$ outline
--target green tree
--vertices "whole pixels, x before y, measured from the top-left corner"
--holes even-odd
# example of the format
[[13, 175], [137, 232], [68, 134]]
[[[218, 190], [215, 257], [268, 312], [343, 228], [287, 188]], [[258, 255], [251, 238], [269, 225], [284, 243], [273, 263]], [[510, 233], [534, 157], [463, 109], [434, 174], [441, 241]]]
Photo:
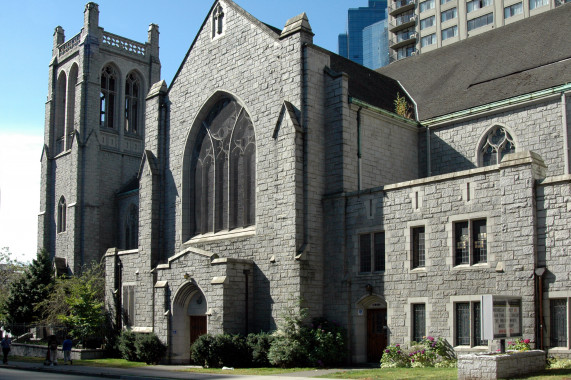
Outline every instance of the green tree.
[[19, 323], [31, 323], [37, 320], [43, 314], [43, 310], [39, 310], [35, 305], [48, 298], [53, 286], [54, 281], [52, 263], [47, 251], [41, 250], [38, 254], [36, 259], [26, 268], [22, 276], [11, 284], [9, 294], [5, 304], [6, 322], [10, 324]]
[[26, 264], [17, 260], [12, 258], [12, 255], [8, 247], [4, 247], [0, 249], [0, 323], [5, 322], [7, 315], [6, 304], [9, 295], [11, 284], [17, 281], [24, 273], [26, 266]]

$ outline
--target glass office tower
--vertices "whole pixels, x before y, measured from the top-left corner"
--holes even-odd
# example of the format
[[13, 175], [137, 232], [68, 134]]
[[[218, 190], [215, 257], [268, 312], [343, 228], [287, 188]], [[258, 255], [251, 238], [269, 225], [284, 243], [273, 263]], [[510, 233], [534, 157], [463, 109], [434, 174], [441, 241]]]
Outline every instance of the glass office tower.
[[388, 22], [386, 18], [363, 29], [363, 65], [371, 69], [376, 69], [385, 66], [389, 64], [388, 28]]
[[360, 64], [363, 64], [363, 31], [366, 27], [384, 19], [387, 6], [387, 0], [369, 0], [368, 7], [350, 8], [348, 11], [348, 20], [346, 37], [341, 37], [344, 35], [339, 35], [339, 42], [346, 42], [346, 48], [339, 45], [339, 54]]

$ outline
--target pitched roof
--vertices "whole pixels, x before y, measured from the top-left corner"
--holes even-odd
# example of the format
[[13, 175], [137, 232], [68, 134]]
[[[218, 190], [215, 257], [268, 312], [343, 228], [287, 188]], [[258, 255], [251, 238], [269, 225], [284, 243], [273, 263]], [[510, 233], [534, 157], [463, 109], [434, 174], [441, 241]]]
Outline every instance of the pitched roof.
[[399, 61], [376, 71], [398, 80], [407, 90], [417, 103], [420, 121], [521, 95], [526, 94], [571, 82], [571, 44], [568, 39], [571, 32], [571, 4], [567, 4], [554, 9], [438, 49]]

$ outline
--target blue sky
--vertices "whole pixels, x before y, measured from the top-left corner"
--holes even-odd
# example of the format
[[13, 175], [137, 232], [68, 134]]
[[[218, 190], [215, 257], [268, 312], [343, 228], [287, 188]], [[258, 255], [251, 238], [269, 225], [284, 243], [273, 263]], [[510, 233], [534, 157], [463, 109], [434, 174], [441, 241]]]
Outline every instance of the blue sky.
[[[54, 28], [59, 25], [65, 29], [66, 40], [78, 33], [83, 25], [83, 11], [87, 1], [75, 0], [20, 0], [3, 2], [0, 12], [0, 25], [4, 26], [0, 43], [0, 71], [3, 75], [0, 97], [0, 247], [8, 246], [14, 254], [27, 260], [35, 257], [37, 234], [37, 216], [39, 211], [40, 157], [43, 141], [45, 104], [48, 86], [48, 67], [51, 57]], [[160, 37], [160, 56], [162, 67], [161, 77], [170, 83], [213, 2], [209, 0], [165, 0], [161, 1], [139, 0], [99, 0], [100, 19], [99, 23], [106, 31], [141, 42], [147, 41], [148, 24], [154, 23], [159, 25]], [[332, 51], [337, 52], [337, 35], [346, 29], [347, 8], [367, 6], [367, 0], [234, 0], [237, 4], [262, 21], [281, 29], [289, 18], [306, 11], [315, 36], [314, 43]]]

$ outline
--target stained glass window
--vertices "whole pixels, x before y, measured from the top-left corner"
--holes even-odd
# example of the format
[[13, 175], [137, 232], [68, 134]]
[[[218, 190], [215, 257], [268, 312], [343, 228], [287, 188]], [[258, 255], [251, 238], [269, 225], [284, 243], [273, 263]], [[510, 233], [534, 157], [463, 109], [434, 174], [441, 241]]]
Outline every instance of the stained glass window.
[[470, 303], [456, 303], [456, 345], [470, 345]]
[[413, 322], [412, 340], [416, 342], [420, 342], [426, 334], [426, 321], [425, 304], [412, 304]]
[[550, 328], [551, 332], [550, 336], [551, 342], [551, 347], [567, 347], [567, 320], [566, 299], [550, 299], [551, 324]]
[[199, 234], [255, 225], [255, 160], [256, 148], [254, 128], [250, 118], [245, 109], [232, 99], [224, 98], [214, 105], [203, 122], [196, 140], [192, 163], [193, 179], [194, 233]]
[[513, 153], [517, 150], [513, 138], [506, 130], [506, 129], [500, 126], [494, 126], [486, 136], [480, 152], [481, 158], [481, 162], [483, 166], [495, 165], [501, 162], [501, 160], [506, 154]]

